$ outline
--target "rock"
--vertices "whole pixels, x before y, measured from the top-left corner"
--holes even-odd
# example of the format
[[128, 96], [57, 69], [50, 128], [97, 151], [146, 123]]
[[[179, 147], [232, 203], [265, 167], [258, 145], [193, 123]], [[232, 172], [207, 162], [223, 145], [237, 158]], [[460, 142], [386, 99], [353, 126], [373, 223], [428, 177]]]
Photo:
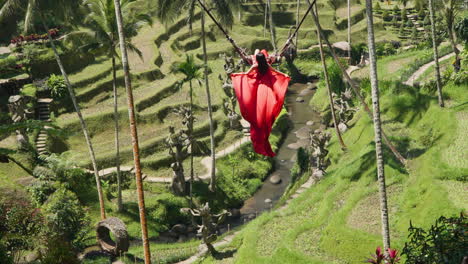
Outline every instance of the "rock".
[[338, 128], [341, 133], [342, 133], [346, 132], [348, 128], [346, 124], [342, 123], [340, 123], [339, 125], [338, 123]]
[[310, 137], [310, 133], [311, 129], [309, 127], [305, 126], [301, 128], [295, 132], [297, 138], [298, 137], [300, 139], [309, 139]]
[[239, 209], [231, 209], [230, 212], [230, 217], [233, 219], [237, 219], [241, 217], [241, 213]]
[[267, 204], [273, 203], [272, 202], [272, 200], [268, 198], [267, 199], [266, 198], [264, 202]]
[[325, 174], [323, 170], [314, 170], [313, 175], [312, 173], [312, 177], [317, 178], [315, 179], [319, 179], [323, 178], [324, 174]]
[[315, 122], [313, 121], [307, 121], [306, 125], [309, 126], [313, 126]]
[[171, 231], [178, 234], [183, 234], [187, 233], [188, 229], [187, 231], [187, 226], [183, 224], [177, 224], [172, 227]]
[[312, 93], [312, 90], [307, 88], [307, 89], [302, 90], [299, 94], [299, 96], [304, 97]]
[[307, 84], [307, 88], [310, 90], [312, 90], [316, 89], [316, 85], [314, 83], [308, 82]]
[[287, 147], [290, 149], [295, 150], [299, 149], [300, 147], [305, 148], [309, 143], [309, 139], [301, 139], [297, 141], [297, 142], [289, 144]]
[[187, 227], [187, 233], [191, 233], [197, 231], [194, 229], [196, 228], [191, 225]]
[[304, 102], [304, 101], [303, 97], [300, 97], [300, 96], [296, 98], [296, 102], [300, 102], [300, 103]]
[[277, 184], [281, 183], [282, 180], [280, 176], [278, 175], [280, 174], [273, 174], [269, 179], [269, 181], [273, 184]]

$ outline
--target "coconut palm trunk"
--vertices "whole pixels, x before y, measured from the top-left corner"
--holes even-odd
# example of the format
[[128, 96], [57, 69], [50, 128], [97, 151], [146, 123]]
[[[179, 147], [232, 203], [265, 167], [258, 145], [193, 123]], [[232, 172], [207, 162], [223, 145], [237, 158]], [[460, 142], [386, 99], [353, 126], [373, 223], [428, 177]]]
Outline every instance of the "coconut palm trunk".
[[268, 5], [269, 4], [265, 3], [264, 12], [264, 20], [263, 35], [264, 39], [266, 36], [267, 20], [268, 16]]
[[380, 113], [377, 69], [373, 21], [372, 0], [366, 0], [366, 8], [367, 22], [369, 55], [370, 61], [370, 75], [372, 95], [373, 111], [373, 118], [375, 138], [376, 159], [377, 165], [377, 172], [379, 188], [381, 215], [381, 220], [383, 243], [385, 253], [390, 247], [390, 236], [389, 221], [386, 188], [384, 168], [384, 163], [382, 145], [382, 134]]
[[[299, 25], [299, 19], [300, 19], [299, 17], [300, 13], [299, 15], [300, 7], [300, 0], [297, 0], [296, 9], [296, 29]], [[298, 48], [298, 42], [299, 34], [297, 33], [295, 37], [295, 41], [296, 49]]]
[[93, 168], [94, 172], [97, 189], [100, 208], [101, 219], [106, 219], [105, 209], [104, 198], [101, 185], [95, 154], [91, 140], [86, 123], [83, 117], [74, 92], [63, 64], [57, 50], [53, 39], [50, 34], [49, 29], [45, 22], [44, 16], [40, 12], [40, 19], [43, 26], [46, 30], [48, 38], [52, 48], [55, 58], [65, 82], [71, 99], [79, 120], [85, 140], [87, 145]]
[[[210, 183], [209, 187], [210, 191], [214, 192], [216, 188], [216, 160], [214, 130], [214, 124], [212, 111], [211, 98], [209, 86], [208, 70], [207, 57], [206, 37], [205, 26], [205, 14], [203, 11], [201, 18], [202, 43], [203, 48], [204, 66], [204, 75], [205, 85], [207, 96], [208, 110], [210, 126], [210, 141], [211, 147], [210, 145], [211, 155], [211, 168], [212, 166], [211, 172]], [[204, 5], [204, 0], [203, 3]]]
[[348, 54], [349, 61], [351, 64], [351, 0], [347, 0], [347, 15], [348, 19], [347, 23], [348, 25], [347, 31], [347, 35], [349, 47]]
[[33, 171], [24, 166], [21, 162], [18, 161], [14, 158], [10, 156], [6, 156], [6, 158], [14, 163], [22, 169], [31, 176], [35, 176], [33, 174]]
[[274, 50], [276, 51], [277, 49], [276, 44], [275, 27], [274, 29], [273, 14], [272, 9], [271, 0], [268, 0], [267, 2], [268, 6], [269, 22], [269, 26], [271, 38], [272, 45]]
[[118, 31], [122, 65], [124, 73], [124, 77], [127, 97], [128, 111], [129, 115], [130, 127], [132, 141], [134, 161], [136, 182], [138, 201], [140, 221], [141, 226], [144, 257], [145, 264], [151, 264], [151, 257], [147, 226], [145, 208], [145, 204], [143, 186], [141, 167], [139, 153], [139, 146], [134, 103], [128, 59], [127, 49], [125, 43], [125, 38], [123, 26], [123, 21], [120, 3], [120, 0], [114, 0], [115, 9]]
[[193, 148], [194, 150], [193, 125], [194, 121], [193, 106], [193, 91], [192, 80], [189, 81], [190, 97], [190, 111], [191, 117], [189, 121], [190, 123], [190, 136], [189, 134], [190, 140], [190, 191], [190, 204], [192, 209], [193, 203], [193, 192], [194, 172], [194, 153]]
[[[334, 51], [332, 46], [327, 37], [324, 33], [318, 20], [317, 16], [312, 11], [312, 15], [317, 28], [322, 38], [325, 42], [335, 62], [339, 67], [343, 75], [357, 97], [363, 107], [365, 111], [372, 120], [373, 114], [369, 107], [365, 101], [365, 99], [360, 92], [358, 84], [351, 78], [344, 67], [341, 63], [338, 57]], [[385, 143], [389, 148], [397, 159], [406, 167], [406, 159], [402, 156], [391, 142], [386, 135], [386, 134], [382, 129], [382, 136]], [[310, 0], [308, 0], [308, 3], [311, 4]]]
[[[330, 108], [332, 114], [332, 118], [334, 123], [335, 131], [339, 141], [342, 150], [346, 150], [346, 146], [342, 138], [341, 133], [339, 129], [335, 111], [333, 99], [332, 95], [332, 91], [330, 85], [329, 76], [322, 45], [322, 39], [318, 31], [317, 29], [317, 31], [318, 41], [320, 53], [321, 61], [322, 63], [324, 76], [329, 98]], [[315, 5], [315, 11], [317, 18], [319, 17], [318, 12], [317, 5]]]
[[430, 12], [431, 30], [433, 47], [434, 59], [435, 63], [436, 81], [438, 96], [438, 102], [440, 107], [444, 107], [444, 101], [442, 95], [442, 85], [440, 72], [439, 59], [438, 50], [436, 41], [435, 24], [435, 20], [434, 7], [433, 0], [429, 0], [429, 4], [428, 7]]
[[[116, 64], [115, 57], [113, 49], [111, 52], [112, 64], [112, 72], [113, 80], [112, 78], [113, 92], [114, 114], [114, 122], [115, 146], [116, 156], [115, 161], [117, 176], [117, 189], [118, 194], [117, 201], [118, 212], [123, 212], [122, 193], [121, 181], [122, 181], [120, 166], [120, 156], [119, 125], [118, 101], [117, 89]], [[112, 45], [112, 49], [114, 48]]]

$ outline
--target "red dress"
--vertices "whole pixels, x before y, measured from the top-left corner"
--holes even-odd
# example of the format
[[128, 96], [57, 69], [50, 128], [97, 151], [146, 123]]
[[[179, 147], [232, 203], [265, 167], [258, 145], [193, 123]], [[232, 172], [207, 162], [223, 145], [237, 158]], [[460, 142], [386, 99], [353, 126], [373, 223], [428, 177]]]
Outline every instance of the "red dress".
[[[262, 75], [256, 66], [255, 54], [252, 58], [254, 66], [246, 73], [237, 73], [231, 74], [232, 81], [239, 104], [240, 109], [242, 116], [251, 124], [251, 138], [255, 152], [267, 156], [273, 157], [275, 154], [272, 150], [268, 139], [275, 121], [281, 111], [284, 101], [285, 96], [290, 79], [288, 75], [279, 72], [270, 67], [268, 71]], [[260, 51], [269, 59], [268, 53], [264, 50]]]

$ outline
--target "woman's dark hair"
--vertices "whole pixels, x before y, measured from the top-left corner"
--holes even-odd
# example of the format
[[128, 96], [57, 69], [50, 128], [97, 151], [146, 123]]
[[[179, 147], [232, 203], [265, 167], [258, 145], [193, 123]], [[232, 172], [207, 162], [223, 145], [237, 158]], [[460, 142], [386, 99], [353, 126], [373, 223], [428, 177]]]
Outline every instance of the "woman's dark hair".
[[262, 75], [266, 73], [268, 70], [269, 66], [266, 59], [265, 55], [263, 53], [259, 53], [257, 54], [256, 55], [256, 60], [258, 65], [258, 69], [259, 71]]

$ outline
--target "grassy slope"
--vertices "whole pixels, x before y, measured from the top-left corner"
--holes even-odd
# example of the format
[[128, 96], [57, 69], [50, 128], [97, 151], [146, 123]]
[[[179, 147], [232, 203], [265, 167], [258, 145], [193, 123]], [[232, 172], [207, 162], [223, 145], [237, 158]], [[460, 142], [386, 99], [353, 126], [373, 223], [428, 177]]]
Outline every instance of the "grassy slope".
[[[330, 145], [330, 156], [332, 163], [328, 170], [326, 178], [294, 200], [289, 208], [282, 212], [266, 213], [248, 225], [231, 246], [238, 249], [233, 262], [238, 263], [357, 263], [363, 261], [381, 242], [380, 233], [380, 218], [376, 179], [373, 140], [373, 132], [370, 119], [361, 111], [354, 117], [352, 128], [344, 134], [344, 139], [349, 148], [346, 153], [342, 153], [334, 136]], [[405, 240], [410, 219], [415, 225], [427, 227], [441, 215], [452, 215], [468, 209], [468, 197], [462, 192], [468, 188], [466, 176], [468, 172], [466, 161], [466, 139], [463, 134], [467, 124], [466, 87], [449, 84], [445, 87], [445, 96], [450, 99], [450, 107], [443, 109], [438, 108], [435, 96], [420, 94], [409, 87], [402, 91], [396, 91], [382, 86], [382, 107], [385, 126], [391, 135], [398, 135], [394, 139], [409, 158], [409, 170], [407, 174], [392, 157], [387, 149], [385, 156], [387, 161], [385, 167], [388, 189], [392, 246], [401, 249]], [[320, 88], [313, 99], [313, 103], [326, 102], [326, 92]], [[385, 59], [380, 62], [385, 66], [392, 63], [392, 59]], [[204, 263], [218, 262], [209, 257]], [[317, 107], [323, 109], [323, 103]]]

